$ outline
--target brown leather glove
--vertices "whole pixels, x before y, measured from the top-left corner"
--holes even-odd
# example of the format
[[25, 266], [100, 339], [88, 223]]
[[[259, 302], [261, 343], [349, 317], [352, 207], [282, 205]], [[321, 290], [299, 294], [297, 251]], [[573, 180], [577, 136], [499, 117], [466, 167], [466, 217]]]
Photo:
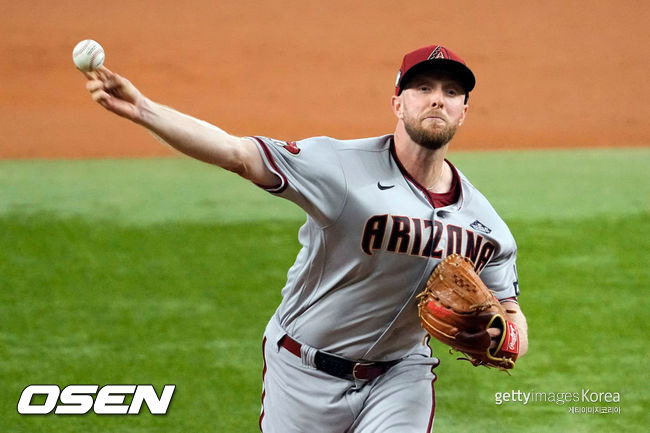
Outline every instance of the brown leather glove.
[[[505, 319], [505, 311], [494, 295], [484, 284], [474, 270], [474, 266], [471, 260], [458, 254], [453, 254], [441, 261], [430, 276], [425, 289], [418, 295], [419, 301], [418, 310], [423, 328], [433, 337], [465, 355], [465, 359], [470, 361], [475, 366], [482, 365], [504, 369], [512, 369], [519, 352], [519, 334], [515, 324]], [[489, 327], [501, 329], [501, 336], [495, 347], [490, 350], [491, 338], [487, 331]]]

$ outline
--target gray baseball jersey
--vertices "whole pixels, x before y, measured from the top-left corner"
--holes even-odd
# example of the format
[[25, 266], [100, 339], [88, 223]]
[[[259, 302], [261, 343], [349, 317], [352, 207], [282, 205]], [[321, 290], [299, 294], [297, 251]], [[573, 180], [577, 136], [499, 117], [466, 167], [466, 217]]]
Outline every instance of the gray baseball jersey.
[[262, 137], [254, 137], [267, 167], [282, 179], [279, 185], [264, 189], [299, 205], [308, 216], [298, 235], [302, 248], [289, 272], [275, 319], [296, 340], [327, 352], [355, 360], [385, 361], [399, 359], [414, 353], [430, 354], [429, 348], [421, 343], [425, 334], [419, 323], [415, 296], [422, 288], [435, 265], [448, 254], [457, 253], [470, 257], [484, 282], [501, 300], [519, 295], [516, 268], [516, 244], [508, 228], [487, 200], [461, 173], [451, 166], [460, 180], [460, 196], [455, 204], [439, 208], [434, 207], [431, 194], [406, 172], [396, 155], [391, 134], [380, 137], [345, 141], [324, 137], [309, 138], [298, 142], [285, 142]]

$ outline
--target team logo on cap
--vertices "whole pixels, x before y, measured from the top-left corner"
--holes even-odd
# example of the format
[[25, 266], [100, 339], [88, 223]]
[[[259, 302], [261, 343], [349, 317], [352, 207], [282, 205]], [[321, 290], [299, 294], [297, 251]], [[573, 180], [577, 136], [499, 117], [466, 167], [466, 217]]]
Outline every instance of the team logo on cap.
[[437, 59], [447, 59], [450, 57], [449, 56], [446, 49], [440, 46], [437, 46], [428, 58], [428, 60]]

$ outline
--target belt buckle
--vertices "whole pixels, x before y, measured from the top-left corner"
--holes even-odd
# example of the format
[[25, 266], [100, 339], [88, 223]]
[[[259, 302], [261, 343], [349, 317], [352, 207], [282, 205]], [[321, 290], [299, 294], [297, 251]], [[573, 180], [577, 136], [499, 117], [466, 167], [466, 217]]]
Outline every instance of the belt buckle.
[[360, 367], [369, 367], [375, 364], [372, 362], [358, 362], [354, 364], [352, 371], [352, 377], [356, 380], [369, 380], [367, 379], [357, 377], [357, 368]]

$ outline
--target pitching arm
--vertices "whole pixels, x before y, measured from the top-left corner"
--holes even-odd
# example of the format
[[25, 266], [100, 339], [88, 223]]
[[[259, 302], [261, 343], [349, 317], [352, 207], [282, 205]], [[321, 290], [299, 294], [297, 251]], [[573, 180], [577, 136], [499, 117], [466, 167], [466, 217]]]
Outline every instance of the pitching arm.
[[155, 137], [186, 155], [205, 162], [216, 165], [233, 172], [260, 185], [269, 186], [277, 184], [280, 180], [265, 165], [255, 143], [250, 139], [233, 136], [215, 126], [152, 101], [146, 97], [127, 79], [111, 71], [104, 66], [96, 71], [84, 73], [88, 81], [86, 86], [93, 99], [109, 111], [143, 126], [149, 130]]

